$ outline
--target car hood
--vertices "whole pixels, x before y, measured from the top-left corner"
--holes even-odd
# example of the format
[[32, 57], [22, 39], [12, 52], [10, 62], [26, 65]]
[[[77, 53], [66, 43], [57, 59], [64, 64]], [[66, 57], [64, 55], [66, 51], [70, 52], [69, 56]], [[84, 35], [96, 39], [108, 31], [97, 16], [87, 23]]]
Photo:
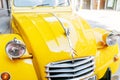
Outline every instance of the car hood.
[[[20, 13], [17, 13], [13, 14], [13, 22], [15, 25], [14, 31], [19, 33], [21, 35], [25, 42], [29, 50], [29, 51], [33, 56], [33, 62], [37, 65], [35, 65], [37, 68], [37, 73], [41, 75], [41, 80], [42, 80], [42, 77], [45, 77], [45, 66], [50, 63], [55, 62], [57, 62], [63, 60], [69, 60], [73, 58], [78, 58], [88, 56], [94, 56], [96, 52], [96, 42], [91, 29], [90, 29], [89, 25], [85, 24], [87, 23], [79, 17], [75, 15], [71, 15], [70, 13], [64, 13], [66, 14], [60, 13]], [[67, 37], [66, 35], [66, 30], [68, 35]], [[72, 52], [73, 50], [74, 54], [73, 56]], [[39, 72], [43, 72], [44, 73], [39, 73]]]

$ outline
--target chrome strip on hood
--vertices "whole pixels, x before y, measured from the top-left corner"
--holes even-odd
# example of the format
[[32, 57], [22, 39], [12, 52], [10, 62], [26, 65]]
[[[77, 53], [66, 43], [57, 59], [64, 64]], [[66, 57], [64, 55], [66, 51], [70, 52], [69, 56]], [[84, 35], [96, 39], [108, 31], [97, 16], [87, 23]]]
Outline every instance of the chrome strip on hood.
[[72, 59], [74, 59], [74, 56], [77, 55], [76, 52], [73, 47], [72, 42], [70, 38], [70, 32], [71, 34], [70, 29], [70, 27], [66, 28], [65, 27], [65, 26], [62, 21], [62, 19], [57, 17], [54, 13], [50, 13], [54, 16], [55, 16], [55, 18], [59, 21], [62, 26], [63, 30], [64, 28], [65, 34], [69, 43], [70, 51]]

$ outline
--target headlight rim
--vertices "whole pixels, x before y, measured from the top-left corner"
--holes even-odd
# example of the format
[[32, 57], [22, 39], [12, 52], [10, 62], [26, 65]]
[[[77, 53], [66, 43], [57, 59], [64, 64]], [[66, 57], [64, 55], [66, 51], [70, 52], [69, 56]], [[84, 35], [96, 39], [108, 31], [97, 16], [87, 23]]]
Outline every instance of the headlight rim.
[[[110, 33], [106, 38], [106, 42], [107, 46], [113, 46], [117, 44], [118, 40], [119, 37], [112, 33]], [[111, 42], [110, 43], [110, 41], [111, 41]]]
[[[8, 42], [5, 47], [5, 51], [8, 56], [11, 60], [13, 59], [17, 59], [21, 57], [25, 54], [27, 50], [26, 51], [26, 47], [23, 41], [19, 39], [15, 38], [14, 39]], [[24, 53], [23, 51], [20, 55], [19, 53], [18, 56], [14, 56], [7, 51], [9, 50], [7, 50], [9, 46], [9, 44], [11, 44], [12, 43], [16, 45], [19, 45], [19, 48], [20, 46], [21, 48], [20, 44], [21, 46], [22, 45], [23, 48], [24, 46]], [[11, 46], [14, 47], [16, 46]], [[18, 42], [20, 43], [17, 43]], [[13, 52], [13, 54], [14, 54], [14, 53]]]

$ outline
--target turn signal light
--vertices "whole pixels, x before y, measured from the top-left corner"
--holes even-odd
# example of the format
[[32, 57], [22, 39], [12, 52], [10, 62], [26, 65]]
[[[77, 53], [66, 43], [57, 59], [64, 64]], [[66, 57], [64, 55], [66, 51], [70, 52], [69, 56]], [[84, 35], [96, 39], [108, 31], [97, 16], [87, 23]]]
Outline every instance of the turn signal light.
[[10, 80], [10, 74], [6, 72], [5, 72], [1, 74], [1, 80]]
[[114, 59], [115, 62], [119, 60], [119, 57], [117, 56], [115, 56]]

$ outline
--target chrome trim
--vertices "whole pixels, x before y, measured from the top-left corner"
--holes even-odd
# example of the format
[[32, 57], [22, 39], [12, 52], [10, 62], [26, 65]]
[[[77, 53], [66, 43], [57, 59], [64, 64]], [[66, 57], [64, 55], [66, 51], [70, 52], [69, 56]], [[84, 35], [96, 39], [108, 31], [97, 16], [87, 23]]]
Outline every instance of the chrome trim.
[[112, 76], [111, 80], [120, 80], [120, 65], [116, 73], [112, 75]]
[[64, 24], [64, 22], [60, 19], [62, 18], [57, 17], [54, 13], [50, 13], [54, 16], [55, 16], [55, 18], [59, 21], [61, 25], [64, 30], [66, 36], [69, 44], [70, 52], [72, 59], [74, 59], [74, 56], [77, 55], [76, 51], [74, 50], [72, 42], [70, 38], [70, 33], [71, 33], [70, 29], [70, 25], [67, 29]]
[[51, 63], [46, 66], [46, 73], [49, 75], [45, 76], [50, 80], [77, 80], [77, 79], [79, 80], [92, 75], [94, 72], [95, 65], [93, 64], [95, 64], [94, 57], [92, 56], [88, 57], [86, 57], [77, 59], [69, 60], [64, 61], [56, 62]]

